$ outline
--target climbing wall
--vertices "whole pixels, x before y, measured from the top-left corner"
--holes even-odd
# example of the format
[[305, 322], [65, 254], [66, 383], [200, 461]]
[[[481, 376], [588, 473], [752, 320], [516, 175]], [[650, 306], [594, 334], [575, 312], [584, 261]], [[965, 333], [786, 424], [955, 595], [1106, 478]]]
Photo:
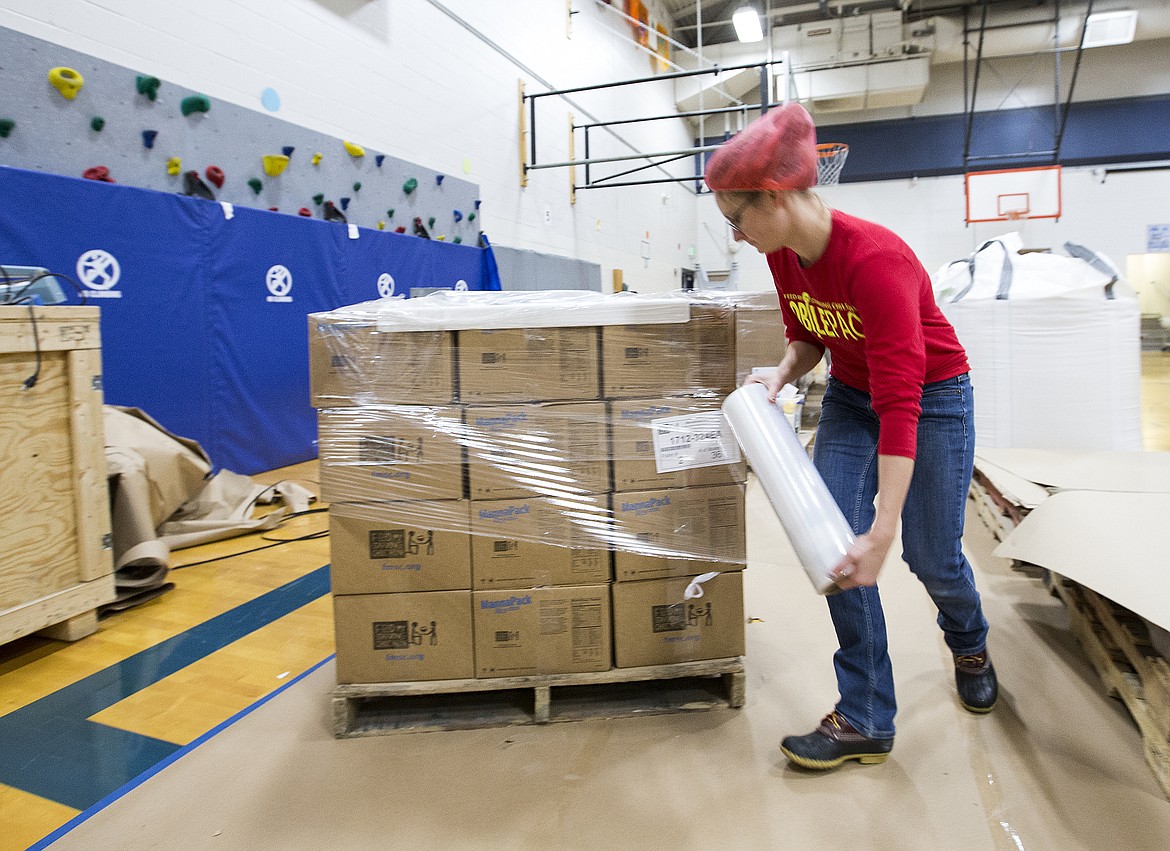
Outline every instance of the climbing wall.
[[478, 187], [472, 183], [364, 147], [361, 140], [338, 139], [280, 120], [280, 93], [271, 89], [257, 92], [255, 110], [230, 104], [152, 77], [150, 68], [130, 69], [0, 27], [0, 164], [75, 177], [107, 177], [120, 184], [178, 194], [190, 194], [238, 205], [321, 218], [340, 215], [355, 225], [414, 234], [420, 225], [432, 238], [475, 245], [479, 232]]

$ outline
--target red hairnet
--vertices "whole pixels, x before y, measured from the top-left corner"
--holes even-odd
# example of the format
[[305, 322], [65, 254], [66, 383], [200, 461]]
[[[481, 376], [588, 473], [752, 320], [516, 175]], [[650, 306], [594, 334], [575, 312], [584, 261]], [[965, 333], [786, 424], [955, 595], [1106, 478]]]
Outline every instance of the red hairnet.
[[815, 126], [809, 113], [796, 102], [784, 106], [771, 109], [715, 151], [708, 162], [705, 174], [706, 183], [712, 191], [737, 190], [804, 190], [817, 183], [817, 160]]

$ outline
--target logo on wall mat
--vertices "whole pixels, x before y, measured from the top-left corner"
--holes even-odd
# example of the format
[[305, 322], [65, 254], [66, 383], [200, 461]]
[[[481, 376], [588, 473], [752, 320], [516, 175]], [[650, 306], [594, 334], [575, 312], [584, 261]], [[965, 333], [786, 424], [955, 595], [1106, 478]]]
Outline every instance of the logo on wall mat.
[[78, 259], [76, 266], [77, 277], [88, 290], [87, 296], [98, 298], [121, 298], [122, 293], [113, 289], [120, 279], [120, 266], [115, 257], [105, 250], [93, 249], [84, 252]]
[[269, 302], [288, 303], [294, 301], [290, 295], [293, 284], [291, 272], [285, 266], [277, 264], [270, 267], [266, 274], [266, 286], [270, 294], [266, 299]]
[[395, 282], [393, 277], [388, 273], [382, 273], [377, 280], [377, 290], [380, 298], [386, 298], [395, 295]]

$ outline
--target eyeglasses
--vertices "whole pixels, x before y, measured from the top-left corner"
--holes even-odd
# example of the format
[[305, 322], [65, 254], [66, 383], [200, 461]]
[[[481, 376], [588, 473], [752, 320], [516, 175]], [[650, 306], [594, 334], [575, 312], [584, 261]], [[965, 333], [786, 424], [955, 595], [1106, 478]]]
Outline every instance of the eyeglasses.
[[742, 234], [743, 232], [740, 225], [743, 213], [749, 205], [753, 202], [754, 198], [749, 196], [730, 216], [724, 216], [725, 220], [733, 230]]

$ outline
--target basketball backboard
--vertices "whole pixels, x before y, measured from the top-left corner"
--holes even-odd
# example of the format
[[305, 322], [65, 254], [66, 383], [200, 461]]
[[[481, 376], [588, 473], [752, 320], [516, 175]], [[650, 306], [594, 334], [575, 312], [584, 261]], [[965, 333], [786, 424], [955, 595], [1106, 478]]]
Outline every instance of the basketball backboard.
[[1061, 167], [1057, 166], [1025, 168], [966, 173], [967, 223], [1005, 221], [1019, 219], [1059, 218], [1061, 214]]

